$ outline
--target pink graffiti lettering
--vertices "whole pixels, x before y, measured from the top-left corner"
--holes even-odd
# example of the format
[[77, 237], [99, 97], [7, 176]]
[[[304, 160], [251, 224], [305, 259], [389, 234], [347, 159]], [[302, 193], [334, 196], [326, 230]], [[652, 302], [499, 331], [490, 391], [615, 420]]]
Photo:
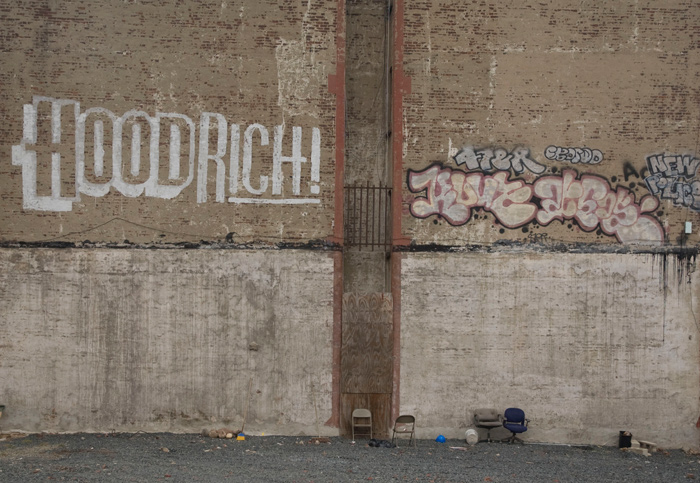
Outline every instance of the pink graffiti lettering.
[[[599, 227], [606, 235], [615, 236], [621, 243], [646, 242], [663, 242], [665, 233], [656, 219], [643, 213], [655, 211], [658, 206], [658, 199], [648, 195], [636, 203], [634, 194], [622, 187], [613, 190], [607, 181], [596, 176], [584, 175], [579, 179], [574, 170], [564, 170], [560, 176], [548, 176], [540, 178], [531, 185], [521, 180], [509, 181], [507, 172], [499, 172], [492, 176], [481, 173], [468, 173], [434, 165], [418, 173], [409, 170], [408, 187], [414, 193], [426, 192], [424, 197], [417, 197], [411, 202], [410, 210], [414, 217], [426, 218], [432, 215], [442, 216], [451, 224], [456, 226], [465, 224], [471, 218], [471, 208], [482, 207], [492, 213], [501, 224], [510, 228], [519, 227], [535, 219], [540, 225], [547, 225], [554, 220], [575, 220], [584, 231], [591, 231]], [[532, 201], [533, 196], [540, 200], [540, 210]]]
[[441, 215], [451, 224], [456, 226], [465, 224], [471, 218], [471, 208], [482, 207], [493, 214], [504, 225], [510, 227], [520, 226], [532, 220], [538, 207], [528, 201], [532, 198], [532, 187], [522, 180], [508, 181], [509, 173], [499, 172], [492, 176], [476, 173], [467, 174], [463, 171], [433, 166], [421, 172], [409, 172], [409, 188], [415, 193], [427, 190], [426, 198], [416, 198], [410, 205], [411, 212], [415, 217], [424, 218], [433, 215]]
[[654, 211], [658, 206], [658, 200], [650, 196], [644, 197], [638, 205], [635, 201], [635, 197], [625, 188], [612, 189], [606, 181], [596, 176], [584, 175], [579, 181], [575, 172], [571, 170], [564, 170], [561, 176], [550, 176], [539, 178], [534, 184], [535, 195], [541, 199], [541, 209], [537, 214], [537, 222], [545, 226], [555, 219], [562, 220], [575, 219], [583, 230], [590, 231], [598, 227], [608, 235], [615, 236], [621, 242], [625, 243], [639, 241], [663, 241], [664, 237], [663, 229], [655, 219], [641, 213]]

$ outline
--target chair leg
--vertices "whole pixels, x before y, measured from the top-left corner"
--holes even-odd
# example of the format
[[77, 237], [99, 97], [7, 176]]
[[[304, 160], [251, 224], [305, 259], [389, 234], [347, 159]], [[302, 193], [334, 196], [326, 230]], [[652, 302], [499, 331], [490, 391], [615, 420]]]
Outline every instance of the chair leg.
[[508, 437], [501, 440], [503, 442], [507, 442], [511, 443], [518, 442], [522, 444], [524, 444], [524, 441], [515, 434], [517, 433], [512, 433], [512, 435]]
[[[478, 442], [483, 442], [485, 441], [490, 443], [492, 440], [490, 436], [490, 430], [493, 428], [485, 428], [483, 429], [487, 429], [487, 438], [483, 439], [479, 439]], [[477, 433], [478, 435], [478, 432]]]

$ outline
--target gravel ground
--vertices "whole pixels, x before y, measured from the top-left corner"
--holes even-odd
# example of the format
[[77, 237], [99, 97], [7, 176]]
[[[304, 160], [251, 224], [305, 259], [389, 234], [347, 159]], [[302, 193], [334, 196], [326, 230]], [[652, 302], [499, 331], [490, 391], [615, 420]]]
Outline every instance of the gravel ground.
[[310, 444], [310, 437], [247, 437], [245, 441], [213, 439], [191, 434], [114, 433], [110, 434], [33, 435], [0, 441], [0, 482], [53, 481], [196, 481], [331, 482], [370, 481], [473, 482], [672, 482], [700, 480], [700, 456], [678, 450], [657, 452], [648, 457], [624, 452], [612, 447], [572, 447], [563, 445], [482, 443], [469, 447], [463, 440], [449, 440], [443, 444], [428, 440], [419, 440], [416, 448], [401, 447], [388, 449], [369, 447], [366, 440], [359, 440], [353, 445], [349, 439], [331, 438], [330, 443]]

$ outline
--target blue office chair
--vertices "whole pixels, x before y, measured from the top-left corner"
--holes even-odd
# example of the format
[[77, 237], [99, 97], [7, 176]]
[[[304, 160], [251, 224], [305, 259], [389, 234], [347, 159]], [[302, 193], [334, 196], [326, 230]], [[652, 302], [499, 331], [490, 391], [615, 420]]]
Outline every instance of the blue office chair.
[[526, 432], [529, 419], [526, 419], [524, 411], [518, 408], [509, 408], [505, 410], [503, 417], [503, 427], [512, 432], [512, 436], [504, 439], [503, 441], [513, 442], [517, 441], [521, 443], [525, 443], [516, 435]]

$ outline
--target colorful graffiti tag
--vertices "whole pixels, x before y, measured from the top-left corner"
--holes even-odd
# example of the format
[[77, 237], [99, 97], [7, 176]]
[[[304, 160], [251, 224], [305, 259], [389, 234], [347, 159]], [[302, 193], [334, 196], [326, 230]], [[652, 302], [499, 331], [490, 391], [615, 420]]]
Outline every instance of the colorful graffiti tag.
[[416, 218], [425, 218], [437, 214], [455, 226], [463, 225], [470, 219], [472, 209], [480, 207], [492, 213], [501, 224], [510, 228], [517, 228], [534, 220], [544, 226], [555, 220], [575, 220], [584, 231], [591, 231], [599, 227], [606, 235], [615, 236], [621, 243], [644, 242], [663, 242], [664, 230], [655, 218], [644, 214], [655, 210], [660, 202], [652, 196], [646, 196], [637, 203], [634, 194], [624, 187], [613, 189], [605, 179], [591, 175], [584, 175], [579, 178], [574, 170], [564, 170], [560, 175], [539, 177], [532, 185], [522, 180], [509, 180], [509, 172], [499, 172], [493, 175], [477, 172], [469, 173], [435, 164], [422, 171], [408, 171], [408, 187], [414, 193], [425, 192], [425, 196], [415, 198], [410, 205], [410, 211]]
[[696, 171], [700, 165], [700, 159], [690, 155], [656, 154], [646, 157], [647, 165], [650, 175], [645, 178], [645, 182], [650, 192], [654, 195], [664, 199], [672, 200], [674, 205], [687, 207], [695, 211], [700, 211], [700, 180], [695, 180]]

